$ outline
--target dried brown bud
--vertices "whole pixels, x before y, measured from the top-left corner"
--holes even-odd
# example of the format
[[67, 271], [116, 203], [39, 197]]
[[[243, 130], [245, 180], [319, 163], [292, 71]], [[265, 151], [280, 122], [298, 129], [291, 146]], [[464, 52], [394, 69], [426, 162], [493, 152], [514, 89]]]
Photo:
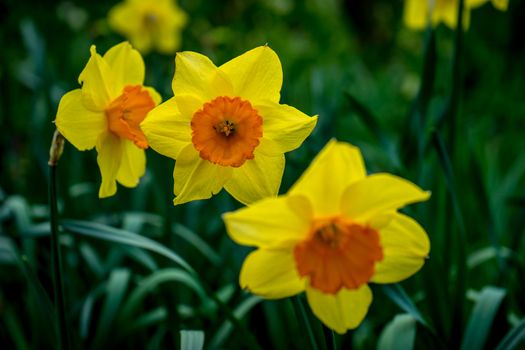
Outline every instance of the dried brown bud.
[[48, 163], [49, 166], [54, 167], [52, 166], [57, 166], [59, 160], [63, 152], [64, 144], [64, 138], [60, 133], [58, 130], [55, 130], [52, 141], [49, 154], [50, 156]]

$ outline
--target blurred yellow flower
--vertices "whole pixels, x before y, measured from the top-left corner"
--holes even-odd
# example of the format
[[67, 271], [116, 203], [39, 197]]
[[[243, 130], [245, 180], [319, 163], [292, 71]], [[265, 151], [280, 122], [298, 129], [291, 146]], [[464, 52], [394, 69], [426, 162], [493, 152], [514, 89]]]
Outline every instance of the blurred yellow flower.
[[161, 98], [154, 89], [143, 86], [145, 71], [144, 63], [139, 52], [133, 49], [127, 41], [112, 47], [102, 58], [96, 51], [95, 45], [90, 47], [91, 57], [79, 77], [79, 82], [83, 87], [66, 93], [60, 101], [55, 121], [57, 128], [63, 136], [79, 150], [87, 150], [96, 147], [98, 154], [97, 160], [102, 178], [102, 183], [99, 190], [99, 197], [109, 197], [116, 193], [116, 181], [127, 187], [135, 187], [145, 171], [146, 162], [144, 149], [148, 147], [148, 143], [139, 125], [150, 111], [160, 102]]
[[372, 300], [372, 295], [367, 283], [394, 283], [410, 277], [421, 268], [429, 251], [429, 240], [423, 228], [416, 221], [396, 211], [407, 204], [427, 200], [430, 194], [404, 179], [388, 174], [376, 174], [367, 176], [360, 150], [348, 144], [332, 140], [324, 148], [301, 177], [286, 195], [262, 200], [248, 207], [223, 215], [228, 233], [237, 244], [258, 247], [246, 259], [240, 272], [240, 286], [255, 294], [271, 299], [288, 297], [306, 291], [307, 299], [314, 314], [327, 326], [340, 334], [358, 326], [364, 318]]
[[[426, 28], [427, 24], [431, 23], [433, 27], [443, 23], [451, 28], [456, 28], [457, 22], [459, 0], [405, 0], [404, 19], [405, 25], [411, 28], [419, 30]], [[499, 10], [505, 11], [508, 6], [508, 0], [465, 0], [465, 6], [463, 18], [463, 25], [465, 29], [468, 29], [470, 22], [470, 9], [478, 7], [489, 1]]]
[[193, 52], [184, 52], [176, 54], [176, 70], [172, 85], [174, 97], [155, 108], [141, 125], [153, 149], [160, 153], [176, 160], [174, 172], [174, 205], [194, 200], [209, 198], [224, 188], [241, 203], [250, 203], [261, 198], [277, 195], [285, 164], [284, 153], [298, 148], [315, 126], [318, 117], [309, 117], [293, 107], [279, 104], [282, 81], [282, 69], [278, 56], [267, 45], [253, 49], [217, 68], [206, 56]]
[[156, 48], [159, 52], [168, 54], [173, 53], [179, 48], [181, 40], [181, 31], [187, 21], [187, 16], [177, 5], [175, 0], [124, 0], [122, 3], [118, 4], [111, 9], [108, 15], [109, 24], [112, 29], [128, 38], [135, 48], [144, 53], [149, 52], [152, 48]]

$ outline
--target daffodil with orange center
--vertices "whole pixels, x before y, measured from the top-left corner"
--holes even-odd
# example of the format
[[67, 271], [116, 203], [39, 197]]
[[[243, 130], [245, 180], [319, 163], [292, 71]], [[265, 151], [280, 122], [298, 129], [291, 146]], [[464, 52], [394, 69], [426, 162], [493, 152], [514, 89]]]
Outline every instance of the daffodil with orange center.
[[176, 70], [172, 85], [174, 97], [155, 108], [141, 125], [153, 149], [176, 160], [174, 172], [174, 205], [194, 200], [209, 198], [224, 188], [239, 201], [246, 204], [262, 198], [277, 195], [285, 164], [284, 153], [296, 149], [311, 132], [317, 122], [317, 117], [310, 117], [292, 107], [279, 103], [282, 80], [282, 70], [278, 55], [266, 45], [252, 50], [218, 67], [213, 64], [207, 57], [194, 52], [184, 52], [176, 54]]
[[[459, 5], [459, 0], [405, 0], [404, 19], [405, 24], [410, 28], [418, 30], [422, 30], [430, 24], [436, 26], [442, 23], [453, 29], [457, 26], [458, 9]], [[508, 4], [508, 0], [465, 0], [464, 4], [463, 23], [464, 28], [468, 29], [470, 22], [470, 10], [489, 2], [493, 3], [494, 7], [502, 11], [506, 11]]]
[[348, 144], [331, 140], [286, 195], [262, 200], [235, 212], [227, 213], [223, 216], [228, 234], [236, 242], [243, 245], [258, 247], [246, 258], [240, 273], [240, 287], [265, 298], [272, 299], [289, 297], [305, 291], [308, 302], [314, 314], [327, 326], [341, 334], [358, 326], [363, 320], [372, 301], [372, 295], [368, 283], [394, 283], [405, 279], [417, 272], [422, 266], [429, 252], [429, 240], [423, 228], [413, 219], [396, 211], [407, 204], [427, 200], [430, 194], [410, 182], [396, 176], [384, 173], [367, 176], [362, 157], [358, 149]]
[[147, 115], [160, 101], [160, 97], [154, 89], [143, 86], [145, 71], [144, 63], [140, 54], [126, 41], [113, 47], [102, 57], [96, 51], [95, 45], [91, 47], [91, 57], [79, 77], [81, 88], [66, 93], [60, 101], [55, 122], [57, 128], [64, 137], [79, 150], [88, 150], [96, 147], [98, 154], [97, 160], [102, 178], [99, 194], [101, 198], [114, 195], [117, 189], [116, 182], [128, 187], [135, 187], [144, 173], [146, 161], [144, 149], [148, 148], [148, 142], [140, 127], [140, 123], [145, 119]]
[[153, 49], [166, 54], [174, 53], [179, 48], [181, 40], [181, 31], [187, 21], [187, 16], [177, 5], [176, 0], [126, 0], [114, 6], [110, 11], [108, 15], [108, 21], [111, 28], [129, 39], [133, 46], [143, 53], [147, 53]]

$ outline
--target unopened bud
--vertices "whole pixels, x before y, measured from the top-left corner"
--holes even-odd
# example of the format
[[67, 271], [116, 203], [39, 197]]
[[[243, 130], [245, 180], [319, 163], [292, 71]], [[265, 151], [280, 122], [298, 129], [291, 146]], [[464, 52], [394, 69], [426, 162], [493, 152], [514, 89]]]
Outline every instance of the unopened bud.
[[63, 152], [64, 144], [64, 138], [60, 133], [58, 130], [55, 130], [52, 141], [49, 154], [50, 156], [48, 163], [49, 166], [54, 167], [52, 166], [57, 166], [59, 160]]

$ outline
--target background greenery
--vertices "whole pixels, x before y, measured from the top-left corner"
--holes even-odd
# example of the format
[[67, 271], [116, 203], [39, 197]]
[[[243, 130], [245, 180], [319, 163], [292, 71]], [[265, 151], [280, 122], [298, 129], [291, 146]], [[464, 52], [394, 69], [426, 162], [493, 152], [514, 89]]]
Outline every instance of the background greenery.
[[[414, 32], [402, 27], [402, 1], [380, 0], [229, 0], [225, 1], [181, 0], [180, 5], [189, 15], [181, 49], [202, 52], [220, 64], [256, 46], [269, 43], [281, 59], [285, 76], [281, 100], [311, 115], [319, 114], [318, 126], [301, 148], [289, 154], [280, 193], [285, 193], [329, 138], [335, 137], [361, 147], [369, 172], [387, 171], [403, 176], [433, 192], [431, 200], [407, 209], [427, 230], [432, 244], [430, 257], [421, 272], [399, 285], [387, 287], [373, 286], [375, 298], [367, 317], [359, 328], [335, 339], [335, 348], [374, 348], [477, 349], [525, 347], [521, 341], [525, 335], [525, 255], [525, 154], [524, 150], [525, 110], [525, 1], [511, 0], [508, 12], [498, 12], [489, 4], [472, 12], [471, 28], [463, 37], [458, 76], [453, 77], [455, 32], [441, 25], [433, 32]], [[236, 279], [248, 249], [237, 246], [226, 236], [220, 213], [240, 207], [226, 192], [210, 200], [172, 207], [172, 161], [148, 150], [148, 171], [137, 189], [118, 188], [117, 196], [100, 201], [97, 196], [100, 178], [95, 151], [79, 152], [67, 143], [58, 169], [59, 211], [63, 220], [62, 246], [67, 314], [73, 348], [176, 348], [198, 339], [203, 333], [178, 333], [183, 329], [203, 330], [206, 348], [253, 348], [255, 342], [265, 349], [333, 348], [331, 335], [306, 308], [315, 336], [315, 345], [307, 338], [299, 304], [291, 300], [263, 301], [240, 290]], [[54, 313], [47, 200], [48, 153], [58, 101], [65, 92], [78, 87], [77, 78], [88, 58], [91, 43], [102, 53], [124, 39], [109, 30], [105, 17], [114, 2], [5, 0], [0, 3], [0, 104], [1, 108], [0, 237], [0, 342], [5, 349], [55, 348], [58, 335]], [[146, 56], [147, 84], [156, 87], [165, 100], [171, 96], [174, 57], [151, 54]], [[241, 320], [231, 325], [232, 314]]]

